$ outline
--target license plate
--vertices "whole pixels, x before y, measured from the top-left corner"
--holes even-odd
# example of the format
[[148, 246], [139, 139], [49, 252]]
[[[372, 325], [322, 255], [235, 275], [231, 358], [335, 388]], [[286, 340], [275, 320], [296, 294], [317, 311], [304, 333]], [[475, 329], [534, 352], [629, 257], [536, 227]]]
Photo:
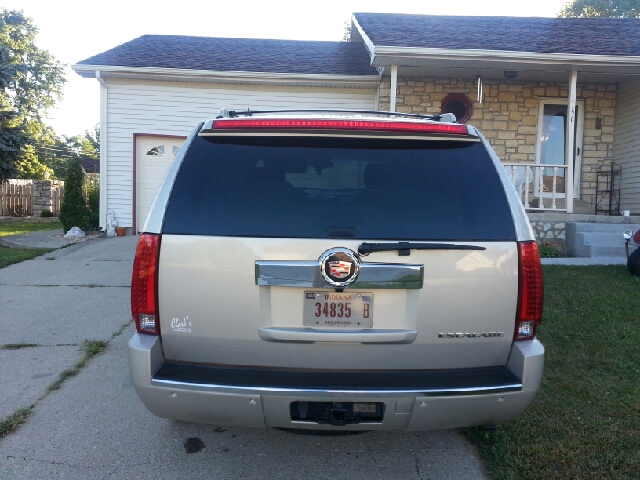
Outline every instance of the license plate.
[[352, 328], [371, 328], [373, 324], [373, 293], [354, 293], [317, 291], [319, 292], [304, 291], [303, 325], [313, 327]]

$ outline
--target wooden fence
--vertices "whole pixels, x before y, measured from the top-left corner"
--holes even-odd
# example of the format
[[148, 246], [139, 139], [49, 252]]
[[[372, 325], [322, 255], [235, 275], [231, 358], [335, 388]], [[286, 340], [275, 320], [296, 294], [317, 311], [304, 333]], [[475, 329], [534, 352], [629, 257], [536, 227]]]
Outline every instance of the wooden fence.
[[21, 185], [10, 183], [0, 183], [0, 216], [31, 216], [33, 211], [33, 198], [34, 186], [30, 184]]
[[0, 183], [0, 216], [8, 216], [21, 217], [28, 216], [41, 217], [44, 211], [50, 211], [53, 216], [58, 216], [60, 211], [61, 204], [64, 197], [64, 191], [63, 182], [57, 181], [45, 181], [33, 180], [32, 183], [18, 183], [14, 180], [8, 182]]
[[60, 209], [64, 195], [64, 188], [56, 188], [52, 193], [52, 200], [51, 211], [53, 214], [53, 216], [59, 216]]

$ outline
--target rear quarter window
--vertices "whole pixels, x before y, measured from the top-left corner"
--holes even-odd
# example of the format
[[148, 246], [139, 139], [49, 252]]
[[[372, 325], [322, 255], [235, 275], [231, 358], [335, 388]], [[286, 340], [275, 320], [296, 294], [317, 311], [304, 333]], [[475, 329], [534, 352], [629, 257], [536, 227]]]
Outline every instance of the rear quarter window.
[[441, 240], [498, 241], [516, 240], [515, 229], [503, 186], [487, 151], [481, 143], [443, 140], [421, 141], [320, 137], [195, 137], [177, 174], [165, 214], [163, 234], [257, 237], [322, 238], [342, 237], [375, 240]]

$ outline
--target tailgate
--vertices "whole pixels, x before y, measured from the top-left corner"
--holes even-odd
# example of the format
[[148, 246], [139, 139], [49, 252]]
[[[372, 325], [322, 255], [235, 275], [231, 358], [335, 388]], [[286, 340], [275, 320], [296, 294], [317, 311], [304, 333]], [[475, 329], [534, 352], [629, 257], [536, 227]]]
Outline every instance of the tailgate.
[[[167, 360], [210, 364], [317, 369], [447, 369], [505, 365], [512, 341], [518, 294], [518, 254], [515, 242], [472, 242], [486, 250], [412, 250], [410, 256], [399, 256], [396, 251], [374, 253], [362, 259], [363, 266], [372, 262], [423, 267], [423, 283], [409, 288], [382, 288], [378, 285], [352, 285], [337, 293], [335, 288], [300, 286], [261, 286], [256, 284], [256, 261], [316, 262], [324, 251], [338, 246], [357, 251], [360, 240], [251, 238], [164, 234], [162, 241], [159, 276], [159, 309], [163, 350]], [[361, 326], [339, 320], [340, 304], [350, 297], [357, 300], [359, 294], [369, 299], [370, 316]], [[308, 321], [315, 311], [304, 306], [310, 294], [331, 295], [327, 299], [337, 299], [334, 317], [322, 304], [319, 317], [337, 321], [315, 326]]]

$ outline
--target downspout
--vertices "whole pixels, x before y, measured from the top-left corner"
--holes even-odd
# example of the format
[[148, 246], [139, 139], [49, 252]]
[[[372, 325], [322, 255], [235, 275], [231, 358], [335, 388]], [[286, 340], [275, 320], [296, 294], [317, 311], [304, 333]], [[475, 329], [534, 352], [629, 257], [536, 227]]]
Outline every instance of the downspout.
[[573, 213], [574, 170], [574, 158], [575, 138], [574, 136], [576, 120], [576, 101], [577, 79], [577, 71], [571, 71], [569, 90], [568, 105], [568, 121], [566, 127], [566, 149], [565, 156], [567, 163], [567, 170], [565, 180], [565, 197], [567, 213], [569, 214]]
[[396, 112], [396, 103], [397, 81], [397, 65], [391, 65], [391, 74], [390, 97], [390, 112]]
[[106, 230], [107, 208], [107, 191], [108, 187], [107, 180], [107, 105], [107, 87], [106, 83], [100, 74], [100, 71], [96, 70], [95, 75], [100, 84], [100, 194], [99, 217], [99, 227], [104, 231]]

